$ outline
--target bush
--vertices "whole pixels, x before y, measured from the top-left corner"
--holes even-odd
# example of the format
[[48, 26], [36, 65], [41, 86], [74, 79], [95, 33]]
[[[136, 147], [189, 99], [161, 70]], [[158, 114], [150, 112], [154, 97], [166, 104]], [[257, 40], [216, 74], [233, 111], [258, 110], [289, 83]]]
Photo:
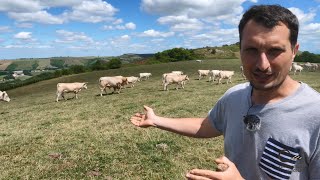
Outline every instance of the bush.
[[72, 73], [77, 74], [86, 72], [86, 68], [84, 66], [80, 65], [73, 65], [69, 67], [69, 69]]
[[120, 68], [122, 64], [120, 60], [121, 59], [115, 58], [111, 59], [108, 63], [108, 67], [111, 69], [115, 69]]
[[62, 59], [50, 59], [50, 65], [60, 68], [64, 68], [65, 61]]

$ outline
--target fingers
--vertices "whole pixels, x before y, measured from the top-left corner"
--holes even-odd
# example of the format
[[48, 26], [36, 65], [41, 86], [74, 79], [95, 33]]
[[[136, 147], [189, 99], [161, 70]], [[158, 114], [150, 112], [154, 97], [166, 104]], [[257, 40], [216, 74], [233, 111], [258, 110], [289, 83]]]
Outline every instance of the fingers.
[[142, 122], [145, 118], [145, 114], [140, 113], [136, 113], [135, 115], [130, 118], [131, 123], [137, 126], [141, 126], [141, 120]]
[[145, 105], [143, 106], [145, 111], [148, 111], [153, 109], [149, 107]]
[[227, 164], [228, 166], [232, 165], [232, 163], [227, 157], [223, 156], [221, 157], [220, 157], [216, 159], [215, 160], [216, 163], [219, 164]]
[[210, 170], [198, 169], [194, 169], [190, 171], [186, 174], [186, 177], [191, 180], [208, 180], [217, 179], [219, 176], [219, 172], [212, 171]]

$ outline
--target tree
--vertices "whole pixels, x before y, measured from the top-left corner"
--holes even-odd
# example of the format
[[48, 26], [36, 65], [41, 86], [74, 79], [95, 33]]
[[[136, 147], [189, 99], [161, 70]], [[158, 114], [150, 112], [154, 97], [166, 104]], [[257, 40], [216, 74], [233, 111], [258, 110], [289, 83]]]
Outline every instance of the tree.
[[86, 71], [85, 67], [81, 65], [73, 65], [69, 67], [70, 71], [76, 74], [82, 73]]
[[115, 69], [120, 68], [122, 64], [119, 58], [115, 58], [111, 59], [108, 63], [108, 67], [111, 69]]
[[13, 63], [12, 63], [5, 69], [8, 71], [15, 71], [18, 66], [17, 64]]
[[64, 68], [65, 61], [62, 59], [50, 59], [50, 65], [60, 68]]
[[33, 63], [32, 66], [32, 70], [38, 69], [37, 68], [39, 65], [38, 61], [35, 61], [34, 65]]
[[23, 74], [25, 75], [32, 76], [31, 71], [32, 70], [23, 70]]

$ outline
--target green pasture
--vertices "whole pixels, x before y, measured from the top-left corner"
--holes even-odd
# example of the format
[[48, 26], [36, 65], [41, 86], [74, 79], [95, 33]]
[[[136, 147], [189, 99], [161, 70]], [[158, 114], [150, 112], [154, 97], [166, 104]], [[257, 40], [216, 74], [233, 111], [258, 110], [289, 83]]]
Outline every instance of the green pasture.
[[[183, 179], [187, 171], [194, 168], [215, 169], [214, 159], [223, 155], [223, 138], [199, 139], [185, 137], [153, 128], [138, 128], [132, 125], [129, 120], [134, 113], [143, 111], [143, 105], [147, 105], [153, 108], [158, 115], [174, 117], [205, 117], [221, 95], [229, 88], [236, 84], [244, 82], [239, 71], [240, 60], [236, 59], [227, 60], [207, 60], [200, 64], [194, 61], [149, 65], [143, 65], [103, 71], [97, 71], [58, 78], [49, 80], [7, 91], [11, 99], [10, 103], [0, 102], [0, 179], [117, 179], [144, 180]], [[149, 80], [138, 82], [134, 88], [126, 88], [119, 94], [111, 94], [111, 90], [108, 90], [108, 94], [100, 97], [99, 93], [98, 82], [99, 77], [120, 75], [127, 76], [137, 76], [141, 72], [149, 72], [153, 74]], [[197, 80], [197, 69], [211, 69], [232, 70], [236, 71], [232, 84], [220, 84], [206, 82], [208, 79]], [[72, 94], [66, 94], [67, 100], [55, 101], [56, 86], [57, 82], [88, 82], [88, 89], [80, 92], [79, 99], [74, 99]], [[161, 75], [172, 70], [182, 70], [191, 77], [183, 89], [175, 90], [173, 85], [169, 85], [169, 91], [163, 91], [161, 84]], [[305, 82], [320, 91], [320, 85], [319, 72], [303, 72], [293, 78]]]

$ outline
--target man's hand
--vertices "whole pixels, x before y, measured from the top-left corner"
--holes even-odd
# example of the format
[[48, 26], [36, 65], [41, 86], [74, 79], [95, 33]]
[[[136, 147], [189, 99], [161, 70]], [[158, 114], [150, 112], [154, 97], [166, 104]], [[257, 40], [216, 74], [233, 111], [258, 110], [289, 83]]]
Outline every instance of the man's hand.
[[190, 171], [186, 174], [187, 179], [190, 180], [242, 180], [244, 179], [239, 172], [234, 163], [224, 156], [215, 160], [215, 161], [218, 165], [220, 164], [224, 164], [225, 167], [227, 167], [227, 169], [223, 171], [218, 172], [216, 171], [200, 169], [194, 169]]
[[145, 113], [137, 113], [133, 116], [130, 119], [131, 123], [135, 125], [136, 126], [146, 128], [144, 127], [156, 126], [154, 122], [154, 121], [157, 117], [154, 112], [153, 109], [147, 106], [144, 106]]

